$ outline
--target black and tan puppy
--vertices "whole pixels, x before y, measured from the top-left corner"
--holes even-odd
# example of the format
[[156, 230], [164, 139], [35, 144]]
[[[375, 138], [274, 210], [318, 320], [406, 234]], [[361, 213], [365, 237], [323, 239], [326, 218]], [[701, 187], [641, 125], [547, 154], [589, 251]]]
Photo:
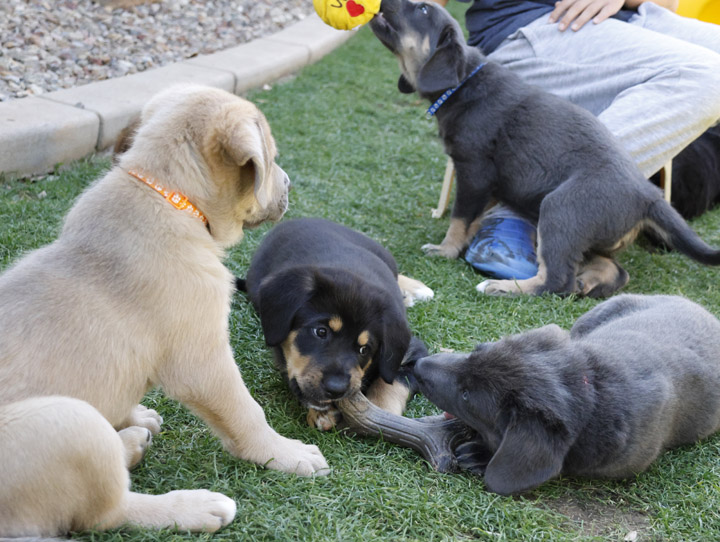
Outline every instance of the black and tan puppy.
[[426, 354], [423, 342], [411, 337], [404, 308], [414, 300], [432, 298], [432, 291], [421, 283], [398, 274], [395, 261], [387, 249], [360, 233], [324, 219], [297, 219], [281, 223], [269, 232], [254, 255], [243, 286], [259, 314], [267, 344], [274, 348], [276, 360], [300, 402], [309, 408], [308, 423], [321, 429], [331, 429], [339, 419], [339, 412], [332, 403], [362, 390], [375, 405], [400, 415], [415, 386], [401, 366], [404, 360], [413, 361]]
[[450, 226], [441, 244], [423, 246], [428, 253], [456, 259], [476, 233], [482, 212], [492, 199], [497, 199], [538, 224], [538, 274], [526, 280], [485, 280], [477, 288], [487, 294], [539, 293], [575, 293], [596, 297], [608, 296], [626, 283], [629, 277], [612, 256], [644, 228], [655, 228], [672, 247], [705, 264], [720, 264], [720, 253], [707, 246], [663, 199], [661, 192], [645, 179], [632, 160], [606, 128], [592, 114], [560, 98], [527, 84], [503, 66], [489, 62], [477, 48], [466, 45], [459, 24], [440, 5], [404, 0], [383, 0], [380, 13], [369, 23], [374, 33], [399, 59], [402, 74], [398, 85], [402, 92], [415, 92], [434, 103], [441, 138], [456, 167], [457, 191]]
[[[682, 297], [623, 295], [604, 302], [578, 319], [569, 332], [552, 325], [480, 345], [470, 354], [440, 354], [418, 360], [414, 369], [419, 388], [431, 401], [459, 418], [479, 433], [477, 442], [463, 445], [473, 453], [485, 447], [489, 461], [484, 469], [485, 482], [489, 490], [505, 495], [529, 490], [560, 474], [590, 477], [626, 478], [646, 469], [663, 450], [706, 437], [720, 429], [720, 322], [702, 307]], [[458, 452], [460, 464], [473, 458]]]

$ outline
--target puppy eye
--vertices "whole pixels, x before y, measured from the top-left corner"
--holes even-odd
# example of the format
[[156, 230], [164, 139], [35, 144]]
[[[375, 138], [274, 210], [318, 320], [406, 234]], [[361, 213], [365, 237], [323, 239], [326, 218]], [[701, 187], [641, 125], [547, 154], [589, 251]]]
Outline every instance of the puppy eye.
[[327, 337], [328, 331], [326, 327], [322, 326], [319, 326], [312, 329], [314, 335], [319, 338], [323, 339]]
[[429, 11], [427, 5], [424, 3], [420, 3], [418, 6], [418, 8], [423, 15], [427, 15]]
[[469, 395], [469, 393], [466, 389], [462, 394], [462, 400], [464, 401], [468, 401]]
[[366, 345], [362, 345], [364, 346], [360, 346], [359, 351], [360, 355], [365, 356], [369, 354], [370, 350], [368, 346]]

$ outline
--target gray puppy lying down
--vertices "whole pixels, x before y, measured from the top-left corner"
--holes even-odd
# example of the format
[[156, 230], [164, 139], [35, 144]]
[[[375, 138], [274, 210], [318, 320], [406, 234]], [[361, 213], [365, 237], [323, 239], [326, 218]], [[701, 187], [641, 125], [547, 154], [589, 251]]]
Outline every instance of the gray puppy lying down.
[[558, 475], [618, 478], [633, 476], [647, 468], [664, 449], [700, 440], [720, 429], [720, 322], [702, 307], [682, 297], [622, 295], [602, 303], [579, 318], [569, 332], [553, 324], [477, 346], [471, 354], [439, 354], [420, 359], [414, 368], [419, 387], [429, 400], [462, 420], [478, 433], [477, 439], [457, 449], [459, 465], [484, 472], [486, 488], [501, 495], [527, 491]]

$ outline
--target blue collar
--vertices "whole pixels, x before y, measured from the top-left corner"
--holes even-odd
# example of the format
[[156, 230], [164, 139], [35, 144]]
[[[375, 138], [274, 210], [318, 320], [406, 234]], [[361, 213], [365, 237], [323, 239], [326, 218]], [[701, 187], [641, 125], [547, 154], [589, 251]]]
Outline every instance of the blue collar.
[[455, 87], [447, 90], [427, 109], [426, 116], [428, 119], [432, 117], [442, 105], [446, 102], [448, 98], [458, 90], [471, 78], [483, 68], [487, 63], [483, 63], [477, 67], [463, 80]]

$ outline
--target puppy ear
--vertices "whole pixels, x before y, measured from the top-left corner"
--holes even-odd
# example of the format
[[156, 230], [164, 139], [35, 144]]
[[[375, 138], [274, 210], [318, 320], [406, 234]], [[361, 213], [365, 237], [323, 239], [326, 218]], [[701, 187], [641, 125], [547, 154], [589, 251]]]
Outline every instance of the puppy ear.
[[432, 55], [419, 71], [417, 79], [417, 90], [422, 94], [429, 94], [443, 91], [456, 86], [460, 83], [459, 70], [459, 61], [463, 57], [457, 32], [453, 25], [447, 25], [442, 31], [435, 50]]
[[398, 88], [401, 93], [406, 94], [410, 94], [416, 91], [415, 89], [405, 76], [405, 75], [401, 74], [398, 80]]
[[271, 200], [272, 184], [268, 178], [271, 173], [271, 159], [272, 155], [269, 146], [273, 144], [266, 124], [258, 111], [250, 112], [247, 104], [232, 104], [232, 108], [226, 114], [226, 125], [221, 127], [218, 135], [218, 139], [223, 149], [231, 161], [246, 172], [254, 181], [254, 194], [261, 208], [266, 208]]
[[135, 115], [121, 131], [118, 136], [114, 145], [112, 158], [113, 164], [117, 164], [121, 155], [131, 148], [137, 132], [141, 124], [139, 115]]
[[397, 308], [393, 307], [388, 307], [385, 312], [383, 318], [383, 336], [379, 346], [375, 361], [377, 362], [380, 376], [384, 381], [390, 384], [392, 383], [407, 351], [410, 345], [411, 335], [404, 313]]
[[548, 431], [538, 417], [524, 415], [520, 417], [514, 416], [507, 428], [499, 447], [485, 469], [485, 483], [488, 489], [502, 495], [508, 495], [527, 491], [558, 475], [561, 471], [565, 457], [571, 445], [558, 434]]
[[290, 333], [294, 317], [298, 311], [311, 297], [315, 285], [314, 275], [302, 269], [289, 269], [268, 278], [261, 283], [259, 292], [258, 309], [266, 342], [270, 346], [277, 346], [283, 342]]

